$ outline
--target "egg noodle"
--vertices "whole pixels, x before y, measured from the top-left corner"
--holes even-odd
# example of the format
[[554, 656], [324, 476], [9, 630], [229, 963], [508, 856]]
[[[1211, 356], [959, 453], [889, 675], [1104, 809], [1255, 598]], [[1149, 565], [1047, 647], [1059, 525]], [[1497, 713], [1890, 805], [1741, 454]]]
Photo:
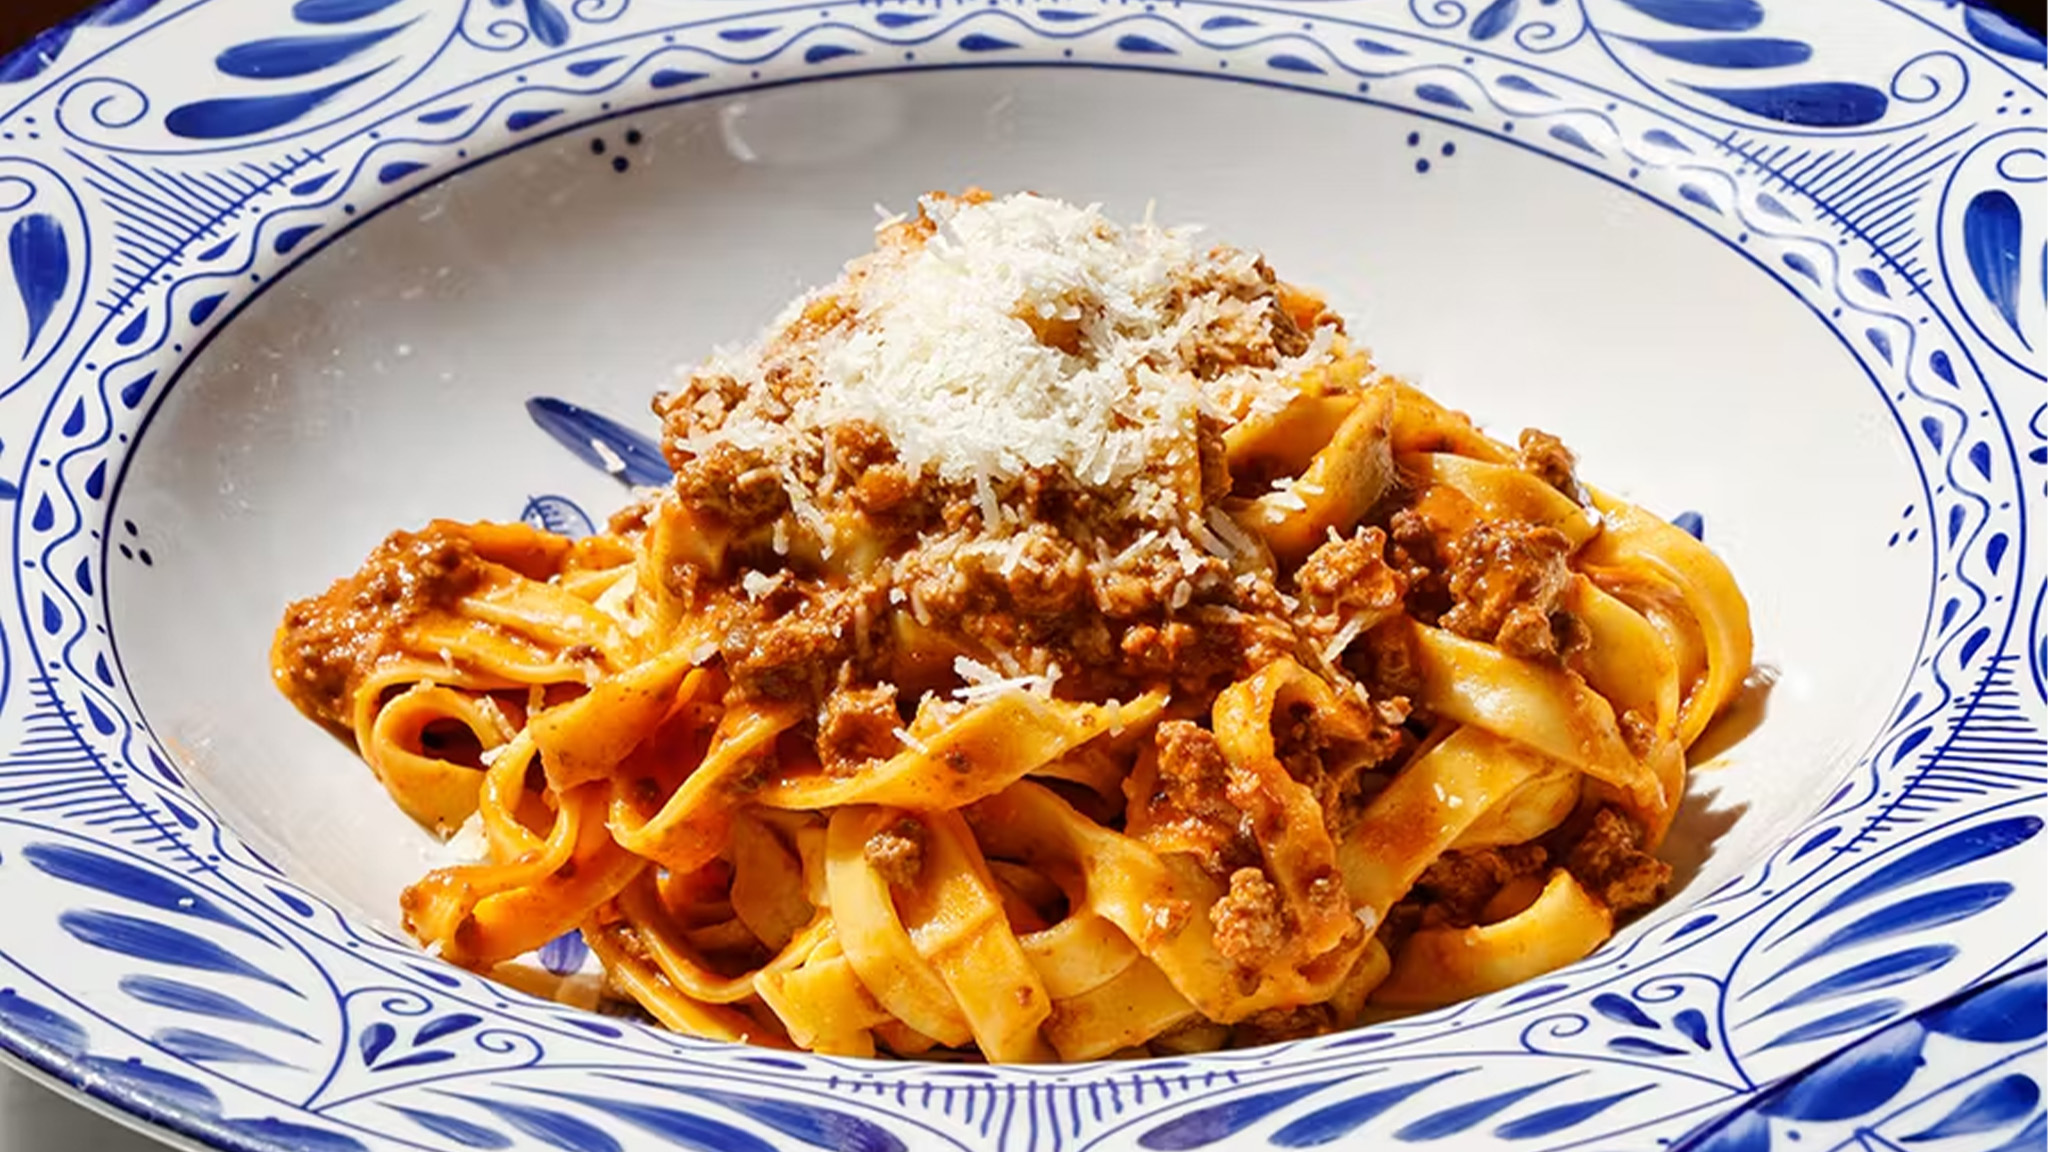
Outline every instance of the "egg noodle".
[[995, 1061], [1072, 1060], [1255, 1043], [1348, 1027], [1369, 1012], [1437, 1006], [1501, 988], [1582, 958], [1661, 892], [1670, 870], [1654, 857], [1686, 785], [1686, 749], [1739, 686], [1751, 663], [1747, 607], [1725, 567], [1686, 531], [1579, 482], [1564, 446], [1533, 430], [1511, 448], [1372, 364], [1318, 297], [1277, 280], [1255, 256], [1047, 199], [931, 196], [833, 284], [799, 299], [756, 346], [716, 355], [656, 402], [676, 483], [638, 494], [601, 534], [573, 541], [520, 525], [436, 523], [392, 536], [355, 575], [289, 610], [271, 657], [279, 685], [304, 712], [347, 735], [401, 808], [445, 835], [480, 824], [489, 859], [434, 871], [403, 895], [406, 927], [444, 960], [484, 972], [579, 929], [615, 993], [679, 1032], [838, 1054], [973, 1054]]

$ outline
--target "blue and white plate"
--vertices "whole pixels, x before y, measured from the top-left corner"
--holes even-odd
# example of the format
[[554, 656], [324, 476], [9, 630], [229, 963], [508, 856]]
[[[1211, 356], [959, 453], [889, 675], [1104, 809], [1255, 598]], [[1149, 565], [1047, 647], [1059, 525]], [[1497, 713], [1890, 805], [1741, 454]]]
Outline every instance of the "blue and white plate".
[[[0, 1049], [84, 1094], [200, 1144], [237, 1149], [1193, 1149], [1312, 1145], [1652, 1149], [2040, 1148], [2044, 1135], [2044, 793], [2048, 793], [2048, 386], [2048, 105], [2043, 43], [1984, 10], [1941, 0], [813, 0], [114, 0], [0, 64], [0, 488], [13, 593], [0, 628]], [[703, 1043], [516, 993], [428, 958], [394, 931], [396, 895], [440, 850], [393, 807], [349, 751], [302, 721], [268, 686], [265, 647], [282, 605], [350, 569], [385, 531], [442, 514], [580, 528], [623, 498], [612, 455], [649, 480], [647, 397], [719, 341], [737, 341], [867, 243], [874, 208], [972, 184], [1104, 202], [1116, 216], [1202, 222], [1329, 294], [1384, 363], [1494, 427], [1547, 427], [1579, 449], [1587, 475], [1705, 533], [1752, 597], [1761, 665], [1741, 712], [1712, 738], [1672, 840], [1676, 893], [1583, 964], [1456, 1008], [1316, 1040], [1180, 1060], [1027, 1069], [834, 1060]], [[581, 959], [566, 941], [539, 958], [573, 987]]]

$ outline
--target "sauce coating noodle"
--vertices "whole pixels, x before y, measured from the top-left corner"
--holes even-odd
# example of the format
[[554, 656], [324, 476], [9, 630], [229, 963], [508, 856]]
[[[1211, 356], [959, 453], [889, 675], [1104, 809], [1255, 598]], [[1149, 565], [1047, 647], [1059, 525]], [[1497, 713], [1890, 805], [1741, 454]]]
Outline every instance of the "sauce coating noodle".
[[884, 226], [877, 251], [795, 305], [754, 349], [716, 357], [656, 402], [676, 483], [640, 494], [600, 535], [571, 542], [522, 525], [436, 523], [390, 537], [354, 576], [289, 609], [272, 654], [277, 683], [303, 712], [348, 737], [403, 810], [445, 834], [480, 824], [490, 859], [434, 872], [404, 893], [406, 926], [445, 960], [484, 972], [579, 929], [620, 996], [668, 1027], [700, 1036], [848, 1055], [974, 1052], [990, 1060], [1074, 1060], [1256, 1043], [1347, 1027], [1371, 1011], [1426, 1008], [1489, 992], [1582, 958], [1661, 892], [1670, 870], [1653, 856], [1685, 788], [1685, 749], [1737, 690], [1751, 662], [1747, 607], [1724, 565], [1686, 532], [1578, 481], [1570, 452], [1538, 431], [1510, 447], [1375, 366], [1316, 295], [1277, 280], [1256, 257], [1049, 201], [968, 193]]

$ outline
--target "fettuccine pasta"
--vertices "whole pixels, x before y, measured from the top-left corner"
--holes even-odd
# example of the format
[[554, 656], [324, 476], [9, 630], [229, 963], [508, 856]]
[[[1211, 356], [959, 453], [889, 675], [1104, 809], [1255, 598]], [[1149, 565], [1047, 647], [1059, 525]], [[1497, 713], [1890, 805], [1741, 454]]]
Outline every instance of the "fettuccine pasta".
[[1430, 1008], [1499, 989], [1583, 957], [1663, 891], [1670, 870], [1654, 856], [1686, 786], [1686, 748], [1737, 690], [1751, 662], [1747, 609], [1725, 566], [1685, 531], [1581, 482], [1562, 443], [1532, 430], [1511, 447], [1379, 369], [1316, 295], [1277, 280], [1256, 256], [1034, 196], [931, 196], [833, 284], [804, 296], [751, 348], [716, 355], [655, 402], [675, 483], [641, 491], [601, 534], [572, 541], [523, 525], [440, 522], [390, 537], [355, 575], [289, 610], [272, 654], [278, 685], [307, 714], [346, 736], [405, 812], [441, 833], [477, 832], [488, 858], [432, 872], [403, 895], [406, 926], [442, 959], [487, 973], [567, 932], [580, 932], [604, 967], [610, 992], [673, 1030], [836, 1054], [1068, 1061], [1259, 1043], [1347, 1027], [1369, 1012]]

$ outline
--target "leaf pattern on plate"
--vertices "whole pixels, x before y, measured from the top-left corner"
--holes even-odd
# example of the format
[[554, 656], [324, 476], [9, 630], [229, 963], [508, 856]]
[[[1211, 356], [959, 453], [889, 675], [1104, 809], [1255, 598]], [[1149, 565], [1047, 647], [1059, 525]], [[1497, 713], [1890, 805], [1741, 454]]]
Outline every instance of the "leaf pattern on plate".
[[1252, 1094], [1218, 1104], [1203, 1106], [1144, 1132], [1138, 1138], [1139, 1145], [1154, 1152], [1181, 1152], [1208, 1147], [1234, 1137], [1253, 1124], [1294, 1103], [1342, 1081], [1320, 1080]]
[[18, 218], [8, 231], [9, 262], [28, 324], [27, 340], [23, 352], [33, 349], [70, 283], [71, 261], [67, 238], [61, 220], [47, 213], [32, 213]]
[[624, 1148], [615, 1138], [585, 1120], [557, 1111], [509, 1101], [470, 1097], [469, 1101], [494, 1115], [520, 1133], [562, 1152], [624, 1152]]
[[280, 1065], [286, 1063], [273, 1055], [223, 1037], [183, 1028], [172, 1028], [159, 1031], [152, 1036], [152, 1042], [166, 1051], [196, 1063], [233, 1063], [267, 1065]]
[[1297, 1148], [1317, 1146], [1343, 1137], [1411, 1098], [1446, 1081], [1466, 1075], [1475, 1069], [1458, 1067], [1392, 1086], [1373, 1090], [1336, 1103], [1319, 1107], [1282, 1126], [1272, 1134], [1272, 1142], [1280, 1147]]
[[1746, 127], [1773, 127], [1838, 136], [1877, 126], [1923, 122], [1937, 108], [1944, 110], [1961, 98], [1961, 61], [1935, 53], [1895, 54], [1888, 60], [1867, 48], [1909, 40], [1878, 27], [1886, 18], [1875, 13], [1863, 51], [1837, 47], [1831, 57], [1817, 35], [1803, 37], [1778, 30], [1813, 32], [1798, 4], [1775, 0], [1587, 0], [1587, 20], [1610, 54], [1642, 82], [1716, 120]]
[[9, 988], [0, 988], [0, 1021], [5, 1021], [15, 1031], [30, 1040], [64, 1055], [75, 1056], [82, 1054], [88, 1046], [88, 1035], [83, 1027], [66, 1015], [27, 998]]
[[576, 1103], [624, 1121], [638, 1130], [663, 1138], [671, 1143], [705, 1152], [777, 1152], [771, 1144], [749, 1132], [703, 1115], [655, 1105], [581, 1093], [546, 1091], [547, 1096]]
[[1739, 980], [1731, 1002], [1738, 1010], [1731, 1023], [1738, 1046], [1777, 1068], [1805, 1047], [1831, 1042], [1898, 1018], [1908, 1004], [1904, 990], [1947, 969], [1963, 951], [1951, 938], [1953, 925], [1969, 922], [2001, 908], [2016, 890], [2011, 880], [1990, 878], [2009, 853], [2037, 838], [2043, 823], [2033, 816], [2009, 816], [1935, 834], [1910, 847], [1878, 857], [1824, 894], [1816, 908], [1766, 938], [1748, 962], [1756, 977]]
[[530, 399], [525, 407], [533, 422], [579, 459], [630, 485], [664, 485], [674, 477], [656, 441], [614, 420], [570, 402], [552, 397], [541, 396]]
[[1979, 193], [1969, 201], [1963, 216], [1964, 245], [1969, 265], [1978, 285], [2009, 326], [2024, 340], [2019, 314], [2020, 302], [2020, 260], [2023, 247], [2023, 224], [2018, 202], [2006, 191], [1994, 189]]
[[1968, 919], [1997, 906], [2013, 893], [2013, 885], [2002, 880], [1937, 889], [1885, 906], [1835, 930], [1800, 954], [1765, 984], [1836, 951], [1857, 944], [1873, 942], [1895, 936], [1926, 931]]
[[1886, 864], [1847, 887], [1809, 917], [1794, 931], [1803, 931], [1818, 922], [1847, 909], [1918, 882], [2010, 850], [2033, 839], [2043, 828], [2042, 818], [2021, 815], [1978, 824], [1944, 835]]
[[[1942, 194], [1936, 235], [1949, 288], [1966, 321], [2010, 363], [2038, 379], [2048, 379], [2040, 351], [2048, 336], [2048, 210], [2041, 191], [2048, 180], [2048, 134], [2040, 125], [2008, 126], [1981, 139], [1963, 155]], [[1989, 444], [1969, 465], [1982, 476], [1990, 474], [1994, 455]], [[1987, 536], [1983, 547], [2003, 553], [2011, 539], [2002, 535], [1995, 546]], [[2035, 681], [2039, 692], [2048, 681]]]
[[269, 944], [269, 939], [240, 918], [226, 911], [219, 903], [185, 883], [160, 872], [101, 853], [66, 845], [41, 843], [29, 845], [21, 855], [45, 874], [110, 895], [127, 899], [165, 913], [189, 916], [241, 931]]
[[[2013, 1057], [2040, 1055], [2048, 1028], [2048, 964], [2038, 962], [1898, 1021], [1762, 1093], [1682, 1143], [1680, 1152], [1787, 1152], [1797, 1148], [1830, 1147], [1831, 1131], [1846, 1139], [1880, 1138], [1897, 1147], [2013, 1150], [2038, 1147], [2048, 1116], [2041, 1110], [2042, 1084]], [[1965, 1065], [1966, 1056], [1982, 1071], [1958, 1080], [1941, 1070]], [[1944, 1060], [1931, 1058], [1940, 1044], [1955, 1048]], [[1962, 1146], [1944, 1143], [1967, 1138]]]
[[2033, 1113], [2043, 1097], [2040, 1085], [2031, 1077], [2021, 1073], [2012, 1073], [1980, 1086], [1959, 1102], [1939, 1120], [1929, 1127], [1904, 1137], [1910, 1143], [1920, 1144], [1960, 1136], [1995, 1131]]
[[222, 974], [237, 975], [297, 994], [291, 985], [209, 939], [176, 927], [120, 913], [97, 910], [76, 910], [64, 912], [57, 920], [64, 930], [82, 942], [107, 951], [143, 960]]
[[188, 982], [165, 977], [137, 974], [122, 977], [118, 985], [124, 993], [146, 1004], [214, 1019], [255, 1025], [308, 1041], [314, 1040], [313, 1036], [249, 1005], [245, 1000]]
[[434, 1135], [453, 1141], [466, 1148], [487, 1149], [504, 1149], [512, 1146], [512, 1139], [497, 1131], [460, 1118], [440, 1113], [428, 1112], [418, 1108], [395, 1105], [386, 1105], [393, 1111], [405, 1117]]
[[811, 1146], [836, 1152], [904, 1152], [905, 1143], [885, 1128], [850, 1113], [811, 1104], [799, 1105], [791, 1102], [721, 1090], [673, 1088], [673, 1090], [729, 1110]]
[[1980, 44], [2002, 54], [2037, 64], [2048, 63], [2048, 45], [2040, 35], [2017, 23], [2000, 11], [1985, 5], [1966, 1], [1962, 3], [1963, 25], [1970, 36]]

